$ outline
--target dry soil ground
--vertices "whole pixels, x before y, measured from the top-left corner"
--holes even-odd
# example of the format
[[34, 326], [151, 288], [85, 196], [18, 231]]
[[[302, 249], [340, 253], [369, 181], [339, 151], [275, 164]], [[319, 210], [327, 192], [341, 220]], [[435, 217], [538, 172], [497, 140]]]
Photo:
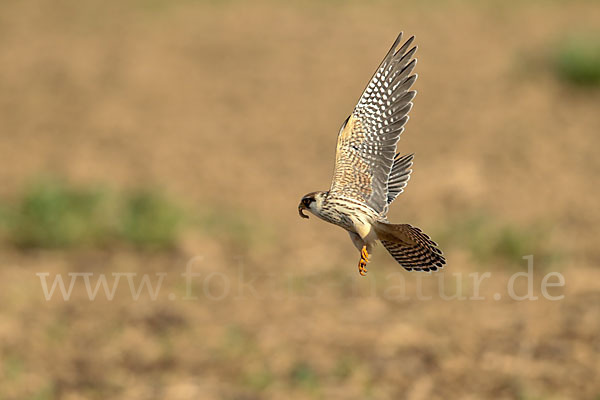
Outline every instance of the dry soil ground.
[[[467, 2], [350, 3], [132, 0], [115, 2], [35, 0], [2, 2], [0, 9], [0, 195], [14, 197], [32, 177], [51, 172], [76, 184], [101, 183], [119, 190], [142, 184], [164, 188], [171, 198], [201, 213], [219, 216], [217, 229], [199, 227], [187, 230], [173, 251], [145, 252], [123, 247], [22, 250], [3, 242], [0, 260], [0, 399], [596, 399], [600, 394], [600, 208], [598, 204], [600, 92], [572, 87], [557, 79], [547, 61], [554, 45], [575, 32], [598, 29], [600, 7], [593, 1]], [[399, 151], [416, 153], [414, 172], [408, 188], [391, 209], [391, 220], [416, 224], [441, 242], [449, 262], [445, 273], [422, 276], [406, 273], [379, 247], [365, 279], [356, 273], [357, 254], [344, 231], [317, 221], [299, 219], [295, 207], [304, 193], [329, 187], [336, 132], [399, 30], [417, 35], [419, 65], [415, 105]], [[83, 274], [76, 278], [71, 298], [65, 302], [58, 294], [46, 302], [38, 273], [63, 274], [68, 287], [68, 272], [103, 274], [112, 282], [120, 272], [138, 286], [145, 273], [154, 285], [166, 274], [154, 301], [145, 289], [135, 301], [123, 275], [111, 302], [100, 291], [95, 301], [88, 300]], [[511, 274], [526, 270], [526, 254], [534, 254], [533, 294], [538, 300], [513, 301], [507, 289]], [[566, 286], [548, 289], [562, 300], [547, 300], [539, 287], [545, 273], [561, 272]], [[472, 273], [490, 273], [476, 294]], [[526, 292], [525, 278], [518, 278], [517, 295]], [[185, 281], [186, 264], [199, 274]], [[457, 291], [457, 281], [465, 298], [444, 298]]]

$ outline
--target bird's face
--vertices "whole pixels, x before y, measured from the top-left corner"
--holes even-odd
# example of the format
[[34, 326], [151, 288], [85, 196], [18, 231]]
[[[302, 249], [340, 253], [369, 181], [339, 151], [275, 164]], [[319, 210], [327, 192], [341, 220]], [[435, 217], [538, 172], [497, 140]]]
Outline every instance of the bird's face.
[[298, 206], [298, 210], [299, 214], [302, 218], [309, 218], [308, 215], [304, 214], [302, 210], [307, 210], [314, 214], [318, 212], [318, 208], [322, 202], [323, 198], [323, 192], [313, 192], [305, 195], [301, 200]]

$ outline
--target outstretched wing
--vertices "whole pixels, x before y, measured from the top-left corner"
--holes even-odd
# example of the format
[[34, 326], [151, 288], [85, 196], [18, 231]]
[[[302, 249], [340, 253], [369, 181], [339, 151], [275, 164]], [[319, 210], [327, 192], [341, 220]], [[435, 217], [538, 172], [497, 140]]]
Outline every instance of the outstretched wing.
[[393, 45], [371, 79], [352, 113], [343, 124], [338, 136], [334, 174], [330, 194], [347, 197], [363, 202], [379, 213], [386, 213], [388, 202], [388, 181], [393, 163], [397, 143], [408, 119], [408, 113], [412, 107], [412, 100], [417, 92], [409, 90], [418, 76], [411, 75], [417, 60], [412, 58], [417, 48], [411, 47], [414, 37], [409, 38], [403, 45], [399, 47], [402, 37], [401, 32]]

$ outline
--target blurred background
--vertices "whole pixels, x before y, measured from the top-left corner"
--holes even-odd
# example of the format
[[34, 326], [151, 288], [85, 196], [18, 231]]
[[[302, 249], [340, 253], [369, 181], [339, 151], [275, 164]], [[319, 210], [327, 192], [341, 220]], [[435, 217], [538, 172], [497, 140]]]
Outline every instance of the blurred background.
[[[599, 160], [600, 104], [600, 4], [596, 1], [432, 1], [318, 2], [150, 0], [92, 1], [58, 0], [9, 1], [0, 5], [0, 399], [521, 399], [598, 399], [600, 395], [600, 255]], [[329, 188], [337, 131], [399, 31], [416, 36], [419, 45], [415, 105], [398, 150], [416, 154], [412, 180], [390, 210], [390, 220], [419, 226], [441, 244], [449, 262], [444, 272], [428, 275], [406, 274], [380, 246], [374, 255], [366, 279], [357, 275], [358, 254], [344, 231], [320, 221], [299, 219], [296, 208], [302, 194]], [[515, 301], [506, 294], [511, 275], [528, 270], [525, 255], [534, 255], [532, 286], [536, 301]], [[565, 285], [548, 291], [562, 300], [548, 300], [539, 289], [545, 275], [552, 272], [563, 274]], [[473, 278], [489, 272], [476, 294]], [[518, 279], [517, 293], [527, 293], [527, 279]]]

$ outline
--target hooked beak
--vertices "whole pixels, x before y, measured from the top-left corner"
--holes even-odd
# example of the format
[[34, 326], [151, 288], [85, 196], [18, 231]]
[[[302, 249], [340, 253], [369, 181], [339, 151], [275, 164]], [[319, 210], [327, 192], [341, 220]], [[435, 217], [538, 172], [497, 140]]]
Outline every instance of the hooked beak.
[[309, 217], [309, 216], [303, 213], [303, 210], [307, 209], [301, 202], [298, 207], [298, 210], [300, 217], [308, 219]]

